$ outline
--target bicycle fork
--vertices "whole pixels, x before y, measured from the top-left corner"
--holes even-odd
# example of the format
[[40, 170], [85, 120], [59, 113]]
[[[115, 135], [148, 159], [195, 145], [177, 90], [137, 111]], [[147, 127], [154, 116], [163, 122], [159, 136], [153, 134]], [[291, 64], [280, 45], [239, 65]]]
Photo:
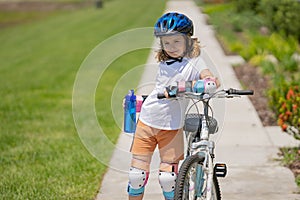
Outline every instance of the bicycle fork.
[[214, 174], [213, 165], [212, 159], [209, 155], [208, 157], [208, 171], [207, 186], [206, 191], [207, 189], [207, 200], [211, 200], [212, 193], [213, 179], [213, 172]]
[[[204, 110], [205, 114], [203, 117], [202, 122], [202, 126], [201, 135], [200, 137], [202, 141], [206, 141], [205, 150], [206, 151], [205, 155], [205, 159], [203, 165], [206, 169], [204, 170], [207, 170], [207, 174], [206, 191], [206, 198], [207, 200], [211, 200], [211, 195], [212, 197], [211, 191], [212, 193], [213, 180], [214, 170], [213, 163], [214, 149], [215, 145], [213, 141], [208, 141], [209, 136], [209, 132], [208, 128], [207, 121], [206, 117], [208, 113], [207, 106], [207, 104], [205, 104]], [[202, 186], [203, 188], [203, 183]]]
[[207, 200], [211, 200], [212, 196], [212, 192], [216, 192], [212, 190], [214, 190], [214, 176], [219, 177], [225, 177], [227, 173], [227, 168], [225, 163], [216, 163], [214, 166], [213, 159], [213, 152], [214, 142], [210, 141], [201, 141], [197, 144], [202, 143], [203, 147], [205, 146], [206, 148], [205, 150], [203, 149], [197, 153], [200, 157], [204, 157], [204, 159], [203, 163], [197, 165], [196, 168], [196, 179], [194, 183], [195, 184], [196, 196], [199, 197], [205, 197], [206, 199]]
[[[214, 171], [213, 166], [213, 162], [211, 157], [209, 153], [199, 152], [199, 154], [204, 154], [199, 156], [201, 156], [205, 155], [205, 159], [203, 163], [203, 165], [197, 165], [196, 172], [196, 180], [196, 196], [199, 197], [203, 197], [204, 192], [206, 194], [206, 198], [207, 200], [211, 200], [211, 195], [212, 197], [211, 191], [212, 193], [213, 179]], [[203, 191], [204, 188], [206, 192]], [[206, 180], [206, 185], [205, 183]]]

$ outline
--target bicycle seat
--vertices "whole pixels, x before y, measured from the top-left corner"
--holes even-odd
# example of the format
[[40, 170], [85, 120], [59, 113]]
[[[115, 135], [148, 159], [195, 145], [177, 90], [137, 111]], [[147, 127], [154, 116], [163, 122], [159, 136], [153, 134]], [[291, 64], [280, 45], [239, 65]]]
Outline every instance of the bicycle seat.
[[[183, 126], [184, 131], [191, 132], [197, 132], [199, 128], [199, 131], [201, 131], [201, 130], [203, 114], [192, 113], [190, 114], [186, 114], [185, 120], [184, 127]], [[218, 124], [216, 119], [211, 117], [209, 117], [208, 122], [209, 130], [209, 134], [213, 134], [217, 132], [218, 130]]]

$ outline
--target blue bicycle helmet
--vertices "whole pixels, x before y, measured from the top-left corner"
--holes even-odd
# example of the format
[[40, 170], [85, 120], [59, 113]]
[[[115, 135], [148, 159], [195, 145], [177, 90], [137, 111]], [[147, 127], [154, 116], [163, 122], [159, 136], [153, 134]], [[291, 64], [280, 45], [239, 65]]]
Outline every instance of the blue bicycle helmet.
[[191, 36], [193, 35], [193, 23], [188, 17], [183, 14], [178, 13], [174, 12], [170, 12], [163, 15], [163, 16], [159, 18], [155, 25], [154, 30], [154, 34], [156, 37], [173, 34], [178, 33], [180, 33]]

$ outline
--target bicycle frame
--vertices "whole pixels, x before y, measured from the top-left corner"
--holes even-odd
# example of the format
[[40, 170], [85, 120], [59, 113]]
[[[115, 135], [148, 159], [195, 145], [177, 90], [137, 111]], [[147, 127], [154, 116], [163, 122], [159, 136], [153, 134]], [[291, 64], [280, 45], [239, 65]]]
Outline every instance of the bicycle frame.
[[[193, 142], [191, 145], [189, 154], [192, 155], [198, 154], [202, 154], [203, 155], [205, 159], [203, 163], [203, 168], [205, 169], [198, 169], [197, 171], [197, 177], [198, 181], [202, 181], [200, 180], [204, 178], [200, 176], [198, 178], [198, 173], [202, 174], [203, 177], [204, 173], [198, 172], [198, 170], [201, 170], [209, 172], [208, 173], [206, 188], [207, 192], [206, 195], [207, 195], [205, 199], [210, 200], [212, 195], [211, 192], [212, 192], [212, 188], [214, 169], [213, 163], [214, 151], [215, 144], [214, 142], [209, 140], [210, 136], [209, 138], [208, 117], [209, 103], [209, 99], [202, 101], [204, 107], [203, 108], [203, 112], [204, 114], [201, 120], [201, 124], [200, 141], [196, 142]], [[203, 183], [200, 182], [196, 192], [197, 193], [197, 197], [201, 197], [202, 195], [202, 191]], [[191, 98], [194, 97], [193, 99], [199, 95], [191, 94], [186, 94], [186, 96]], [[195, 105], [196, 107], [198, 102], [194, 102], [194, 103], [191, 107]]]
[[[229, 89], [227, 90], [221, 90], [216, 92], [206, 93], [199, 93], [187, 92], [177, 93], [175, 97], [193, 99], [193, 104], [188, 108], [187, 114], [193, 106], [195, 106], [197, 110], [197, 114], [188, 114], [186, 116], [184, 129], [186, 133], [188, 144], [187, 155], [180, 168], [176, 183], [175, 192], [175, 198], [186, 200], [191, 199], [195, 200], [199, 198], [209, 200], [221, 200], [220, 190], [217, 177], [225, 177], [227, 172], [226, 164], [222, 163], [218, 163], [214, 164], [214, 153], [215, 145], [214, 141], [210, 140], [210, 134], [216, 133], [217, 121], [211, 116], [209, 116], [209, 110], [212, 109], [209, 104], [210, 99], [215, 98], [227, 98], [238, 97], [241, 95], [253, 95], [253, 90], [241, 90]], [[203, 115], [200, 111], [197, 104], [202, 101], [203, 107]], [[164, 94], [158, 94], [158, 98], [164, 98]]]

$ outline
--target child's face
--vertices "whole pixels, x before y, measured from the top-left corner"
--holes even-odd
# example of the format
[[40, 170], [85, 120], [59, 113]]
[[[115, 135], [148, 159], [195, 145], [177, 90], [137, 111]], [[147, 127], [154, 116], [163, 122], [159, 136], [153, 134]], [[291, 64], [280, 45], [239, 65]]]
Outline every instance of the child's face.
[[179, 35], [175, 35], [165, 36], [161, 37], [162, 46], [166, 53], [170, 56], [174, 58], [179, 58], [183, 56], [186, 49], [185, 39], [183, 35], [177, 34]]

